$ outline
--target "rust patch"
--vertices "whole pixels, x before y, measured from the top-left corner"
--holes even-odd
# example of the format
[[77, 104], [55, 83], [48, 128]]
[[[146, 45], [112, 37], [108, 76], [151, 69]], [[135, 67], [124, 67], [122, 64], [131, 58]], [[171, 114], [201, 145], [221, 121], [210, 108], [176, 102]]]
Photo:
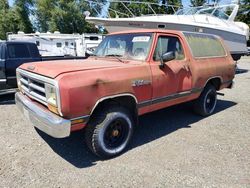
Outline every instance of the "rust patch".
[[96, 79], [95, 84], [94, 82], [93, 87], [98, 87], [99, 85], [103, 85], [107, 83], [107, 81], [106, 80], [98, 79], [100, 78]]

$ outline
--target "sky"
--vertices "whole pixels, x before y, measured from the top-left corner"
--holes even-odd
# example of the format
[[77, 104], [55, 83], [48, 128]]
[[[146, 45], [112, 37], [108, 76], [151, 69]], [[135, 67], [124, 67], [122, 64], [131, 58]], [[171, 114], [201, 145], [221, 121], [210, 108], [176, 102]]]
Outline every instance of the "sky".
[[14, 5], [13, 4], [13, 1], [15, 0], [8, 0], [10, 6]]

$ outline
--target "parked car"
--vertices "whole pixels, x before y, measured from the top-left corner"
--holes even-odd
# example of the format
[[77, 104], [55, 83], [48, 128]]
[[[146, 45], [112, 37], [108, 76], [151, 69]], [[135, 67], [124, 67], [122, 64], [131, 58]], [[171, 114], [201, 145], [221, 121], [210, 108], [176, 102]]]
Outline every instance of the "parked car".
[[12, 91], [14, 91], [10, 89], [17, 88], [16, 73], [16, 68], [22, 64], [25, 63], [30, 62], [41, 61], [41, 58], [36, 46], [34, 43], [24, 42], [1, 42], [0, 45], [0, 93]]
[[138, 122], [138, 116], [147, 113], [173, 105], [189, 101], [194, 101], [194, 111], [203, 116], [209, 116], [214, 112], [217, 101], [217, 91], [226, 88], [232, 88], [235, 71], [235, 64], [229, 52], [224, 47], [222, 39], [217, 36], [208, 34], [161, 30], [141, 30], [116, 33], [107, 36], [101, 43], [92, 56], [85, 60], [73, 61], [69, 64], [64, 61], [57, 61], [53, 63], [34, 63], [24, 64], [17, 69], [18, 86], [20, 91], [15, 96], [17, 105], [34, 126], [51, 136], [57, 138], [69, 137], [72, 131], [85, 129], [85, 140], [91, 151], [102, 158], [109, 158], [120, 154], [126, 149], [132, 137], [134, 128]]
[[5, 94], [12, 92], [16, 92], [15, 91], [17, 87], [16, 74], [16, 68], [24, 63], [42, 61], [44, 61], [62, 59], [72, 59], [79, 58], [83, 59], [80, 57], [46, 57], [42, 58], [39, 53], [37, 46], [35, 43], [20, 41], [5, 41], [1, 42], [0, 43], [0, 95]]

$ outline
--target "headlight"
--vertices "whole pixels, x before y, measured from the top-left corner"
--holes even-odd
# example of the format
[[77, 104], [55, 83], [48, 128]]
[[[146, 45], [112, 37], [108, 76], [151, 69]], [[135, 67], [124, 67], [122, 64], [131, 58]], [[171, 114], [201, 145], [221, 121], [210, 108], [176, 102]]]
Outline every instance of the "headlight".
[[45, 87], [46, 95], [47, 103], [53, 105], [55, 107], [57, 107], [57, 101], [56, 92], [56, 88], [53, 86], [49, 84], [46, 84]]

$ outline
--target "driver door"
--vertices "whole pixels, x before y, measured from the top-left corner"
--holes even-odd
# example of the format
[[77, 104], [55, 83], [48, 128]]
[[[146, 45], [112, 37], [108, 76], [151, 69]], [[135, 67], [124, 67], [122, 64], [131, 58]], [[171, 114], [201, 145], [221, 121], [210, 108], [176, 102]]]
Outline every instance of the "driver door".
[[[187, 94], [191, 89], [192, 80], [191, 79], [192, 76], [189, 67], [189, 63], [185, 56], [185, 54], [181, 40], [176, 36], [158, 34], [157, 38], [157, 42], [155, 48], [152, 60], [150, 65], [152, 73], [153, 86], [152, 105], [156, 105], [160, 108], [167, 106], [167, 103], [179, 98]], [[165, 62], [164, 67], [160, 68], [160, 59], [163, 54], [167, 52], [170, 52], [173, 51], [175, 55], [175, 59], [168, 62]]]

